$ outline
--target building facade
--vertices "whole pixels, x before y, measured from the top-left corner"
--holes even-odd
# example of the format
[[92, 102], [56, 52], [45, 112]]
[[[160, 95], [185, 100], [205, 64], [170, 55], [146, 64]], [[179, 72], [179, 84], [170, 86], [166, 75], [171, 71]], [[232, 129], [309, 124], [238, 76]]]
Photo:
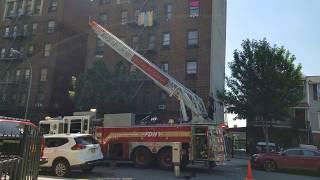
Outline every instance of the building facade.
[[[112, 71], [118, 62], [123, 60], [119, 55], [101, 42], [88, 26], [89, 15], [109, 30], [163, 70], [200, 96], [206, 105], [210, 95], [213, 99], [214, 108], [213, 119], [223, 121], [223, 108], [215, 98], [217, 90], [223, 91], [224, 85], [226, 25], [226, 0], [95, 0], [1, 0], [0, 5], [0, 26], [1, 30], [0, 49], [0, 114], [18, 117], [24, 117], [25, 113], [29, 114], [28, 119], [39, 120], [45, 116], [70, 115], [75, 110], [74, 105], [70, 99], [74, 90], [74, 84], [80, 73], [91, 66], [97, 59], [102, 59]], [[137, 90], [132, 112], [138, 114], [153, 112], [161, 115], [166, 119], [180, 117], [179, 102], [175, 99], [170, 97], [148, 79], [142, 75]], [[17, 51], [9, 51], [12, 47]], [[131, 71], [135, 71], [132, 66]]]
[[[299, 104], [295, 107], [291, 108], [291, 116], [286, 119], [280, 120], [275, 120], [271, 123], [269, 123], [269, 130], [270, 140], [281, 145], [281, 146], [288, 147], [297, 146], [300, 144], [312, 144], [316, 145], [320, 147], [320, 76], [304, 76], [302, 80], [303, 81], [304, 97]], [[247, 137], [249, 145], [258, 141], [264, 141], [264, 132], [265, 122], [257, 120], [258, 121], [247, 123], [248, 133]]]
[[[87, 36], [86, 25], [88, 14], [88, 3], [84, 1], [70, 0], [66, 1], [62, 0], [2, 0], [0, 3], [0, 27], [1, 31], [0, 46], [0, 114], [5, 115], [19, 117], [24, 117], [25, 112], [29, 113], [27, 117], [33, 120], [40, 120], [43, 116], [51, 114], [62, 114], [66, 112], [72, 111], [72, 105], [68, 97], [68, 91], [70, 87], [72, 76], [77, 76], [83, 69], [85, 61], [85, 53]], [[11, 47], [17, 51], [10, 51]], [[74, 22], [75, 17], [79, 20]]]
[[[215, 97], [217, 90], [223, 90], [224, 86], [226, 23], [226, 0], [220, 0], [151, 0], [147, 1], [143, 0], [100, 0], [92, 2], [91, 7], [92, 17], [95, 19], [108, 30], [159, 67], [200, 96], [207, 105], [209, 95]], [[134, 112], [137, 113], [156, 112], [161, 115], [166, 119], [179, 116], [180, 112], [179, 103], [175, 98], [171, 98], [159, 88], [146, 78], [140, 81], [142, 87], [138, 89], [137, 95], [135, 99]], [[102, 43], [93, 32], [90, 32], [88, 38], [86, 68], [90, 67], [96, 60], [101, 59], [105, 61], [107, 65], [111, 70], [122, 58], [114, 51]], [[223, 121], [223, 107], [215, 100], [215, 105], [214, 120]]]
[[312, 133], [312, 137], [313, 144], [318, 145], [316, 146], [320, 147], [320, 76], [307, 76], [304, 78], [305, 84], [305, 96], [304, 101], [307, 106], [305, 115], [309, 129]]

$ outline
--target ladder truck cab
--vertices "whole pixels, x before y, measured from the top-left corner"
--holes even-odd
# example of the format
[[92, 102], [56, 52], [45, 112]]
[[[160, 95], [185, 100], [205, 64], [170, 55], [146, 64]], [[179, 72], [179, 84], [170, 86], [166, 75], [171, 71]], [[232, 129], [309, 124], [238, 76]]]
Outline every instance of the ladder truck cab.
[[[96, 128], [96, 135], [107, 158], [111, 159], [132, 160], [136, 166], [147, 167], [155, 160], [164, 168], [175, 168], [175, 173], [179, 172], [178, 168], [182, 165], [191, 162], [203, 162], [210, 166], [221, 165], [225, 163], [226, 153], [223, 128], [219, 126], [217, 121], [209, 119], [206, 109], [202, 99], [182, 84], [141, 55], [95, 21], [90, 18], [89, 24], [97, 37], [151, 79], [155, 84], [172, 97], [175, 97], [180, 103], [180, 109], [183, 120], [178, 124], [169, 124], [165, 126], [139, 126], [117, 127], [106, 127]], [[186, 108], [192, 112], [191, 122], [188, 118]]]
[[66, 116], [62, 117], [58, 117], [54, 118], [47, 117], [43, 120], [39, 122], [40, 132], [43, 134], [60, 134], [65, 133], [69, 134], [72, 133], [76, 133], [89, 134], [90, 126], [90, 116]]

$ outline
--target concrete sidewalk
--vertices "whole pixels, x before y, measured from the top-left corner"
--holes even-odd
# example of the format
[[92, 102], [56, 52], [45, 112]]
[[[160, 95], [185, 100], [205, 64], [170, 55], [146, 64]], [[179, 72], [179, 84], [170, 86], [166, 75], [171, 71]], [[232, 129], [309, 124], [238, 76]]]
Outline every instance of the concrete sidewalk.
[[[72, 178], [66, 178], [52, 177], [46, 176], [42, 176], [37, 178], [39, 179], [37, 180], [61, 180], [65, 179], [70, 180], [75, 180]], [[86, 179], [76, 179], [79, 180], [88, 180]]]
[[78, 179], [72, 178], [64, 178], [54, 177], [46, 176], [42, 176], [37, 178], [39, 179], [37, 180], [60, 180], [64, 179], [71, 180], [86, 180], [90, 179], [101, 180], [135, 180], [132, 178], [94, 178], [82, 179], [76, 178]]

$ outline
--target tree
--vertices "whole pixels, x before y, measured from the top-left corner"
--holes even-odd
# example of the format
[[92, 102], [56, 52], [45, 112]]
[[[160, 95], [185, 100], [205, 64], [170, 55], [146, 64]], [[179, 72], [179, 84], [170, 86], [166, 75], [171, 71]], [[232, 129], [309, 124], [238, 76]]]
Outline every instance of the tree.
[[133, 98], [132, 94], [134, 94], [135, 88], [137, 86], [137, 82], [134, 74], [130, 74], [126, 65], [121, 61], [118, 62], [114, 68], [114, 72], [109, 72], [104, 62], [100, 60], [98, 60], [85, 72], [81, 74], [76, 84], [74, 102], [75, 100], [76, 109], [82, 111], [87, 110], [91, 108], [96, 108], [99, 114], [129, 112], [132, 104]]
[[[219, 92], [219, 97], [224, 103], [228, 112], [237, 114], [237, 118], [246, 119], [248, 124], [257, 119], [263, 120], [266, 124], [270, 124], [274, 120], [280, 120], [280, 121], [289, 116], [290, 108], [296, 106], [303, 98], [303, 87], [302, 80], [301, 65], [295, 65], [294, 62], [296, 57], [283, 47], [272, 46], [264, 39], [259, 41], [253, 40], [251, 41], [247, 39], [242, 42], [242, 51], [236, 50], [234, 52], [234, 59], [229, 65], [231, 72], [231, 77], [226, 77], [227, 89], [224, 93]], [[268, 131], [266, 128], [265, 132], [266, 142], [268, 142]]]

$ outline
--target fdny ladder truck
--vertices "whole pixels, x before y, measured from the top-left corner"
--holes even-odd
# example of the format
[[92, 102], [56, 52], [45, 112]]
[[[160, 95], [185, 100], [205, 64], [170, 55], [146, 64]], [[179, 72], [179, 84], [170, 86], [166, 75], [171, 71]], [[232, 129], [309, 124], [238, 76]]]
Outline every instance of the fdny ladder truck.
[[[184, 123], [167, 125], [120, 127], [97, 127], [95, 133], [105, 155], [107, 159], [126, 160], [132, 160], [137, 167], [148, 167], [154, 160], [163, 168], [170, 169], [174, 167], [177, 176], [179, 173], [179, 167], [191, 163], [204, 162], [207, 166], [212, 167], [224, 164], [226, 156], [226, 152], [223, 128], [213, 121], [208, 118], [206, 109], [202, 99], [197, 95], [145, 58], [95, 21], [90, 19], [89, 24], [97, 36], [102, 41], [150, 78], [157, 85], [163, 90], [180, 101], [180, 107]], [[191, 122], [186, 123], [188, 119], [186, 111], [186, 107], [190, 109], [192, 113], [192, 117]]]

